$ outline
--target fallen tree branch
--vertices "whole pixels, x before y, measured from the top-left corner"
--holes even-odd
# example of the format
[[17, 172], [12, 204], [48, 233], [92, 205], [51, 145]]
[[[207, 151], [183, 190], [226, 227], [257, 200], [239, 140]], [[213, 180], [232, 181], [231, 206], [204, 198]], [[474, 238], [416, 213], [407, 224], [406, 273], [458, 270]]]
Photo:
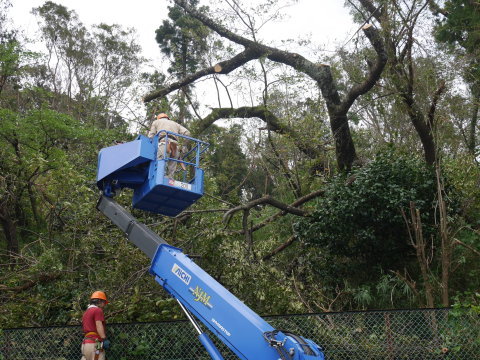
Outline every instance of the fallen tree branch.
[[480, 251], [469, 245], [457, 239], [454, 239], [453, 245], [455, 246], [458, 245], [462, 246], [468, 249], [478, 256], [480, 256]]
[[262, 257], [262, 261], [266, 261], [268, 260], [279, 253], [284, 250], [288, 247], [295, 241], [296, 238], [293, 234], [290, 238], [275, 249], [268, 254]]
[[[323, 190], [317, 190], [302, 197], [294, 201], [290, 206], [295, 207], [301, 206], [303, 204], [315, 198], [323, 195], [325, 191]], [[251, 229], [252, 232], [256, 231], [262, 228], [280, 217], [284, 216], [288, 213], [284, 211], [280, 211], [261, 222], [253, 226]], [[243, 230], [235, 231], [230, 233], [234, 234], [243, 234]]]
[[58, 274], [40, 274], [35, 277], [37, 278], [26, 280], [23, 284], [18, 286], [12, 287], [6, 285], [0, 284], [0, 291], [3, 292], [8, 292], [19, 293], [27, 290], [39, 284], [41, 284], [55, 280], [60, 277], [61, 274], [56, 273]]
[[223, 221], [228, 224], [235, 213], [242, 210], [248, 210], [256, 206], [264, 204], [268, 204], [274, 207], [281, 209], [286, 212], [299, 216], [307, 216], [307, 211], [288, 205], [277, 200], [268, 195], [265, 196], [251, 201], [233, 208], [226, 212], [223, 217]]

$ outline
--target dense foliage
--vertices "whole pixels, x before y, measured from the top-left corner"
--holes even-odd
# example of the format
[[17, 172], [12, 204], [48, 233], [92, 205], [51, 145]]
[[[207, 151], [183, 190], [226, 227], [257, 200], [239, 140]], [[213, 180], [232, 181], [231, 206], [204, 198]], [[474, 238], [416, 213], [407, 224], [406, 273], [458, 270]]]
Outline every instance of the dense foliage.
[[325, 196], [318, 200], [313, 213], [306, 221], [301, 222], [297, 228], [297, 235], [307, 243], [320, 247], [332, 255], [346, 258], [350, 260], [346, 265], [350, 268], [354, 267], [356, 272], [361, 275], [362, 282], [370, 276], [378, 276], [379, 271], [400, 269], [407, 263], [405, 259], [412, 256], [413, 249], [407, 241], [408, 235], [403, 212], [407, 210], [410, 202], [414, 202], [422, 217], [425, 234], [429, 239], [435, 232], [434, 206], [435, 196], [435, 179], [433, 171], [427, 168], [424, 163], [414, 158], [407, 158], [401, 154], [389, 152], [377, 155], [374, 160], [360, 169], [353, 171], [350, 175], [353, 179], [347, 179], [342, 175], [335, 177], [325, 190]]

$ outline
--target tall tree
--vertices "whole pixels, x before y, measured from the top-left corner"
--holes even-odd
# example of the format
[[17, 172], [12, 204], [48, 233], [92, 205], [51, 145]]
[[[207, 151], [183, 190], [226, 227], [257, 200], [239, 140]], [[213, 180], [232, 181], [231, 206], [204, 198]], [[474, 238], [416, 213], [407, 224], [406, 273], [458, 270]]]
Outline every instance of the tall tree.
[[476, 137], [480, 104], [480, 2], [469, 0], [458, 0], [454, 1], [446, 1], [442, 9], [432, 1], [433, 5], [433, 11], [441, 17], [436, 26], [436, 39], [441, 43], [447, 44], [450, 51], [454, 53], [459, 60], [467, 64], [464, 70], [464, 78], [470, 88], [471, 98], [471, 108], [469, 125], [467, 129], [467, 147], [472, 154], [476, 155], [477, 142]]
[[[203, 57], [207, 50], [207, 40], [210, 30], [198, 20], [191, 16], [181, 7], [175, 4], [174, 6], [168, 6], [169, 11], [168, 14], [169, 20], [164, 20], [162, 25], [156, 31], [156, 40], [159, 45], [161, 52], [169, 58], [170, 64], [168, 70], [176, 79], [183, 79], [190, 73], [196, 72], [200, 66], [204, 64]], [[185, 123], [192, 116], [188, 114], [188, 110], [187, 98], [190, 94], [190, 89], [192, 85], [185, 85], [179, 89], [177, 105], [178, 103], [179, 113], [177, 119], [179, 123]], [[193, 8], [197, 8], [199, 0], [189, 0], [189, 5]], [[200, 7], [198, 11], [205, 11], [206, 7]]]
[[10, 0], [0, 0], [0, 96], [7, 83], [14, 75], [18, 73], [18, 68], [20, 64], [20, 60], [24, 55], [18, 40], [16, 31], [12, 29], [9, 23], [8, 11], [11, 6]]
[[72, 10], [68, 10], [65, 6], [57, 4], [51, 1], [47, 1], [41, 6], [32, 10], [33, 14], [39, 17], [39, 23], [41, 32], [46, 44], [48, 52], [48, 63], [52, 78], [53, 91], [56, 93], [65, 93], [68, 99], [72, 99], [74, 91], [76, 70], [80, 63], [85, 60], [91, 50], [90, 46], [85, 46], [85, 38], [87, 30], [78, 18], [77, 14]]
[[[435, 142], [435, 132], [436, 110], [440, 97], [445, 91], [445, 81], [439, 76], [433, 91], [430, 95], [430, 105], [424, 105], [416, 95], [421, 84], [417, 81], [416, 72], [415, 39], [416, 31], [429, 3], [415, 0], [410, 4], [404, 4], [399, 1], [386, 2], [367, 0], [358, 0], [367, 13], [359, 12], [364, 21], [374, 19], [382, 26], [389, 58], [389, 65], [388, 70], [389, 78], [399, 97], [421, 142], [427, 164], [434, 165], [437, 158], [437, 148]], [[397, 21], [397, 17], [401, 17], [402, 21]]]
[[[351, 86], [343, 97], [337, 87], [330, 66], [322, 64], [317, 64], [298, 54], [271, 47], [239, 35], [231, 31], [219, 20], [215, 20], [194, 8], [185, 0], [175, 0], [175, 4], [181, 7], [191, 16], [197, 19], [221, 36], [245, 49], [230, 59], [220, 62], [213, 66], [205, 68], [165, 87], [143, 97], [146, 102], [165, 95], [208, 75], [215, 74], [228, 74], [234, 70], [240, 68], [250, 61], [265, 58], [274, 62], [284, 64], [299, 72], [304, 73], [314, 81], [320, 89], [328, 111], [331, 129], [335, 142], [338, 167], [343, 170], [349, 170], [356, 158], [356, 154], [348, 120], [348, 111], [357, 98], [370, 90], [379, 78], [387, 61], [387, 57], [381, 37], [375, 27], [370, 25], [365, 25], [362, 30], [375, 50], [376, 56], [371, 67], [364, 70], [364, 77], [360, 83]], [[269, 114], [269, 110], [261, 107], [247, 109], [243, 109], [243, 117], [254, 117], [263, 111], [265, 115], [259, 117], [267, 122], [275, 121]], [[232, 116], [239, 113], [237, 109], [225, 109], [216, 113], [217, 119]]]
[[140, 76], [140, 66], [145, 61], [140, 54], [141, 48], [138, 44], [133, 29], [124, 29], [119, 25], [98, 24], [91, 29], [85, 27], [74, 11], [53, 2], [48, 1], [40, 7], [33, 9], [33, 13], [38, 17], [42, 36], [47, 48], [47, 70], [52, 80], [48, 85], [57, 96], [52, 99], [53, 106], [87, 122], [106, 128], [122, 125], [126, 123], [124, 118], [134, 119], [138, 116], [131, 110], [132, 100], [137, 98], [138, 80]]

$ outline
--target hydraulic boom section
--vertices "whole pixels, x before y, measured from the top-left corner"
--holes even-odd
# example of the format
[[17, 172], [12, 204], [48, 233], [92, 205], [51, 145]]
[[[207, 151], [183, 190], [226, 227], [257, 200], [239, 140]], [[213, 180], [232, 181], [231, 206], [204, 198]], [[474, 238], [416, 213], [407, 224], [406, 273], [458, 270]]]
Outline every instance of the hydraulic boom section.
[[199, 334], [199, 339], [213, 360], [223, 360], [222, 356], [208, 337], [201, 329], [195, 318], [200, 321], [241, 359], [246, 360], [324, 360], [324, 356], [319, 346], [312, 341], [293, 334], [275, 329], [220, 284], [196, 264], [178, 248], [169, 245], [161, 238], [143, 224], [139, 223], [134, 217], [111, 198], [102, 195], [99, 201], [97, 208], [125, 233], [130, 241], [140, 248], [152, 261], [150, 271], [160, 285], [178, 301]]

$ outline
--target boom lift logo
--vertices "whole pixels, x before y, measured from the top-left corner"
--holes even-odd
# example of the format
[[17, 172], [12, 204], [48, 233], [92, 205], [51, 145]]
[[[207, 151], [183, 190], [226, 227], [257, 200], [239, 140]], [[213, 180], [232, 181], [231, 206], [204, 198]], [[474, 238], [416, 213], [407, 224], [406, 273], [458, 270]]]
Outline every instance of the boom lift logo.
[[203, 304], [210, 309], [214, 307], [209, 303], [211, 296], [206, 293], [202, 288], [197, 285], [195, 289], [191, 288], [188, 290], [195, 296], [194, 301], [199, 302]]
[[175, 263], [173, 266], [171, 271], [187, 285], [189, 285], [191, 279], [191, 275], [190, 275]]

